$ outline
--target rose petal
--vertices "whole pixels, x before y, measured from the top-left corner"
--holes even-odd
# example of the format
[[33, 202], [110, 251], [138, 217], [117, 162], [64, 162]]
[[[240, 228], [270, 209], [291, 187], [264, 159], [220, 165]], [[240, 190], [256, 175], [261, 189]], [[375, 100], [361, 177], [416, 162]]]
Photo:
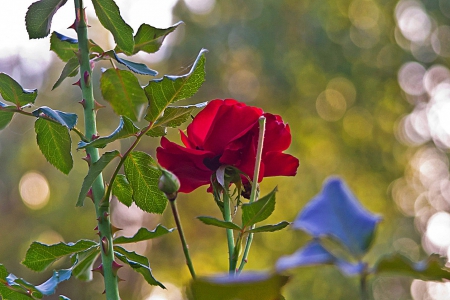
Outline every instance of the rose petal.
[[281, 152], [285, 150], [290, 146], [291, 142], [291, 135], [289, 125], [284, 123], [280, 116], [267, 113], [263, 114], [266, 118], [266, 126], [265, 135], [263, 151], [265, 153], [274, 151]]
[[270, 152], [264, 155], [263, 161], [265, 166], [264, 177], [277, 176], [295, 176], [297, 172], [297, 169], [299, 165], [299, 160], [292, 155], [279, 152]]

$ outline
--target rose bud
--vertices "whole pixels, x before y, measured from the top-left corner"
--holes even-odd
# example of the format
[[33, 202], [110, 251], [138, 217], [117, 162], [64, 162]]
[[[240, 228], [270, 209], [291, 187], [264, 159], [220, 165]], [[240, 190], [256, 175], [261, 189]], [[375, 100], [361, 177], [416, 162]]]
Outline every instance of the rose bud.
[[161, 169], [162, 174], [160, 177], [158, 184], [158, 188], [163, 192], [164, 192], [169, 200], [175, 200], [179, 189], [180, 187], [180, 182], [176, 175], [169, 171], [165, 169]]

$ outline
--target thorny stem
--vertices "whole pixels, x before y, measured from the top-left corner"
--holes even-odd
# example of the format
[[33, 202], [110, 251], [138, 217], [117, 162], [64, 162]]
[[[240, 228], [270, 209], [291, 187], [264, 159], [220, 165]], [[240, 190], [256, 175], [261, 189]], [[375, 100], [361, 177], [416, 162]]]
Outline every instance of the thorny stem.
[[186, 259], [186, 263], [189, 269], [192, 279], [196, 280], [196, 276], [194, 268], [189, 252], [189, 248], [186, 241], [179, 216], [179, 215], [176, 204], [176, 199], [172, 200], [169, 199], [170, 204], [177, 228], [179, 234], [183, 249], [184, 254]]
[[[260, 170], [264, 140], [265, 129], [266, 119], [263, 115], [259, 119], [259, 133], [257, 151], [255, 165], [251, 194], [249, 200], [250, 204], [256, 200], [257, 192], [258, 179]], [[241, 262], [239, 266], [238, 273], [240, 273], [244, 267], [247, 262], [247, 260], [253, 238], [253, 233], [249, 233], [247, 238], [245, 247]], [[255, 228], [253, 224], [250, 229]]]
[[[110, 211], [109, 201], [102, 201], [105, 191], [102, 174], [100, 174], [93, 183], [92, 188], [92, 193], [97, 216], [100, 241], [102, 246], [101, 257], [104, 276], [105, 290], [107, 300], [119, 300], [118, 278], [113, 269], [114, 254], [113, 251], [113, 244], [110, 219], [109, 217]], [[78, 38], [79, 50], [80, 74], [80, 81], [84, 106], [85, 128], [85, 137], [91, 141], [91, 137], [97, 134], [96, 123], [96, 114], [92, 83], [92, 72], [90, 64], [88, 38], [85, 10], [84, 11], [83, 0], [74, 0], [76, 17], [75, 26]], [[86, 151], [91, 158], [93, 164], [99, 159], [99, 152], [97, 148], [87, 146]]]

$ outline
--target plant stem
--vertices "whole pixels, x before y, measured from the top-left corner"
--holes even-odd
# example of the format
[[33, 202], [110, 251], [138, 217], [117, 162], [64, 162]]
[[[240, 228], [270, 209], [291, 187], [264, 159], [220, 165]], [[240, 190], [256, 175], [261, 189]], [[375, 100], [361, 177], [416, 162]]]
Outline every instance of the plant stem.
[[[255, 166], [251, 193], [249, 201], [251, 203], [256, 200], [257, 192], [258, 181], [260, 169], [264, 139], [266, 119], [264, 116], [261, 116], [258, 121], [259, 121], [259, 131], [257, 151], [255, 162]], [[247, 262], [247, 260], [253, 238], [253, 233], [249, 233], [246, 242], [244, 251], [241, 262], [239, 266], [238, 272], [240, 273], [244, 267]], [[253, 224], [250, 229], [255, 228]]]
[[189, 252], [189, 248], [186, 241], [179, 216], [179, 215], [176, 204], [176, 199], [172, 200], [169, 199], [170, 204], [177, 228], [179, 234], [183, 249], [184, 254], [186, 259], [186, 263], [189, 269], [192, 278], [196, 280], [196, 276], [192, 261]]
[[365, 267], [361, 274], [360, 275], [360, 290], [361, 300], [368, 300], [369, 298], [367, 288], [367, 267], [366, 265]]
[[[100, 243], [102, 247], [101, 255], [104, 278], [106, 298], [108, 300], [119, 300], [118, 279], [116, 273], [113, 269], [114, 254], [110, 218], [110, 208], [109, 201], [102, 201], [105, 191], [102, 174], [100, 174], [93, 183], [92, 188], [92, 194], [97, 216], [100, 239]], [[79, 50], [80, 74], [80, 84], [82, 92], [85, 122], [85, 137], [90, 140], [97, 134], [96, 123], [96, 114], [92, 83], [92, 72], [90, 64], [86, 18], [85, 12], [82, 0], [75, 0], [76, 19], [75, 26], [78, 38]], [[92, 163], [96, 162], [99, 158], [99, 152], [97, 148], [87, 146], [86, 151], [90, 156]]]
[[[235, 249], [234, 238], [234, 234], [232, 229], [226, 229], [228, 247], [229, 257], [229, 273], [234, 275], [236, 271], [237, 260], [237, 256], [235, 259], [234, 257]], [[224, 203], [223, 215], [224, 221], [228, 222], [232, 222], [230, 198], [228, 188], [224, 187], [223, 196], [223, 205]]]

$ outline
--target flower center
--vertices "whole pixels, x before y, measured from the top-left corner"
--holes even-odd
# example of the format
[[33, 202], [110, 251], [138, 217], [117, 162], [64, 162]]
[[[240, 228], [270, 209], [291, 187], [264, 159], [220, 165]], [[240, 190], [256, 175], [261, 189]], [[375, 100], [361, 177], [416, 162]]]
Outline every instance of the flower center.
[[213, 171], [216, 171], [220, 166], [221, 165], [219, 161], [221, 155], [217, 155], [217, 156], [211, 158], [207, 158], [209, 157], [203, 159], [203, 164], [208, 168]]

